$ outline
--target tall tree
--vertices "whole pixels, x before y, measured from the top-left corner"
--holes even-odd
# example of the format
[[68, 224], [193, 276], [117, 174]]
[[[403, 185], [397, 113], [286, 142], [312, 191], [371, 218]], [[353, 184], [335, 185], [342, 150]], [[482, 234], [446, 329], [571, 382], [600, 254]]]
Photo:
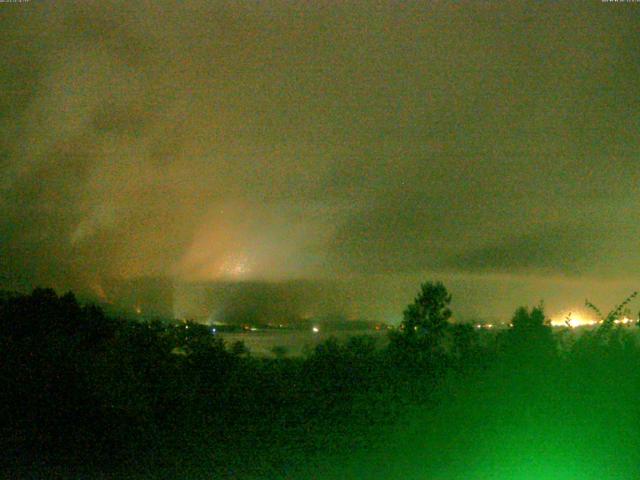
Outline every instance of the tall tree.
[[401, 326], [406, 336], [419, 338], [426, 337], [436, 342], [441, 340], [448, 325], [448, 321], [452, 314], [449, 305], [452, 298], [445, 287], [441, 282], [427, 282], [421, 285], [421, 290], [414, 300], [414, 302], [407, 307], [403, 313], [403, 321]]
[[409, 354], [417, 360], [421, 359], [432, 362], [435, 358], [443, 358], [444, 352], [442, 345], [445, 332], [448, 328], [452, 313], [449, 307], [452, 297], [441, 282], [427, 282], [422, 284], [419, 292], [412, 303], [405, 309], [399, 330], [393, 333], [390, 338], [390, 346], [392, 350], [403, 355]]

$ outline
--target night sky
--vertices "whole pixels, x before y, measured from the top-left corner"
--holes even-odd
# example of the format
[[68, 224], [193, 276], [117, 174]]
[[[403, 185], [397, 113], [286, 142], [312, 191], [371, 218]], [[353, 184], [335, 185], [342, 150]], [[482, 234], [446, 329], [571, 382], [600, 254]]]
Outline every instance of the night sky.
[[591, 1], [559, 2], [314, 2], [170, 1], [31, 2], [0, 5], [0, 287], [19, 290], [39, 285], [98, 292], [108, 278], [167, 277], [176, 281], [322, 279], [342, 283], [363, 315], [399, 315], [424, 279], [443, 279], [454, 295], [453, 308], [463, 317], [507, 316], [519, 305], [545, 300], [550, 314], [583, 305], [585, 296], [607, 308], [640, 286], [640, 35], [640, 4]]

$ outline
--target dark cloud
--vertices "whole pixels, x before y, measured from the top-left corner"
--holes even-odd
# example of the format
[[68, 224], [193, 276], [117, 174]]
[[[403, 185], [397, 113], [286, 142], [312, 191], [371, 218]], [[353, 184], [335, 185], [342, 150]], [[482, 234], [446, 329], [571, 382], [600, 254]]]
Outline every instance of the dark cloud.
[[539, 231], [517, 237], [508, 238], [495, 244], [481, 247], [474, 247], [469, 251], [458, 254], [444, 261], [441, 266], [459, 271], [494, 272], [506, 273], [513, 272], [522, 272], [536, 274], [554, 274], [561, 273], [568, 276], [583, 275], [593, 273], [595, 265], [594, 259], [603, 253], [604, 242], [595, 230], [572, 230], [556, 228], [540, 228]]

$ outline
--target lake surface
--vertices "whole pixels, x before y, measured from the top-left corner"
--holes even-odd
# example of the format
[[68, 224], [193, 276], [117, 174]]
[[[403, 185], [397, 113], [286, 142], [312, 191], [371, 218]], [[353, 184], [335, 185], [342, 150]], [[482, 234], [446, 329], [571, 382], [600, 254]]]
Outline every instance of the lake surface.
[[338, 330], [325, 332], [321, 331], [317, 332], [300, 330], [270, 330], [227, 333], [228, 332], [216, 333], [229, 345], [237, 341], [243, 341], [253, 355], [260, 355], [273, 356], [273, 347], [283, 347], [286, 351], [287, 356], [299, 356], [311, 351], [319, 344], [334, 336], [341, 342], [347, 341], [350, 337], [366, 335], [376, 338], [378, 345], [383, 346], [387, 341], [387, 330], [377, 331], [369, 328], [368, 330], [342, 331]]

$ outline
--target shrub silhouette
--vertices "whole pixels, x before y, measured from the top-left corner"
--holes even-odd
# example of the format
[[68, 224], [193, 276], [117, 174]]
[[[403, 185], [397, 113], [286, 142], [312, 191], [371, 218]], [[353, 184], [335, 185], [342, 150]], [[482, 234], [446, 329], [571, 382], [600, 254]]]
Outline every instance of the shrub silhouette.
[[518, 364], [536, 362], [551, 362], [557, 353], [557, 348], [549, 321], [545, 315], [543, 306], [539, 305], [530, 309], [523, 306], [516, 310], [511, 320], [511, 326], [502, 336], [504, 352], [510, 357], [509, 361]]

